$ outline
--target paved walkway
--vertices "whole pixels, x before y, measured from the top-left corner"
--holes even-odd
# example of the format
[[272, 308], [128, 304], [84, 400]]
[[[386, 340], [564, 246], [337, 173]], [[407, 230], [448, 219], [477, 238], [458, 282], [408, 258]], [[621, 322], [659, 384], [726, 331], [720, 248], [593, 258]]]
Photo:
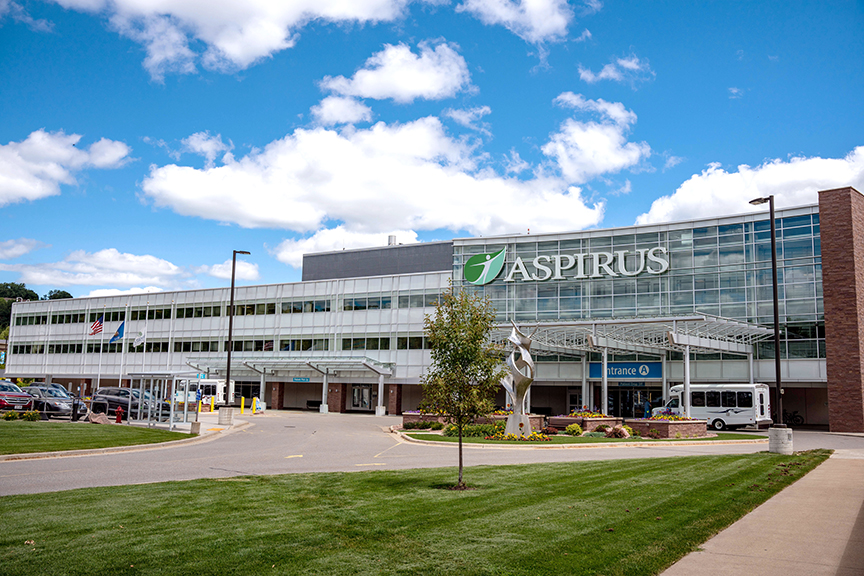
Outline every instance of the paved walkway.
[[689, 554], [664, 572], [660, 576], [693, 576], [725, 574], [745, 574], [752, 576], [864, 576], [864, 449], [840, 449], [820, 466], [702, 545], [699, 551]]

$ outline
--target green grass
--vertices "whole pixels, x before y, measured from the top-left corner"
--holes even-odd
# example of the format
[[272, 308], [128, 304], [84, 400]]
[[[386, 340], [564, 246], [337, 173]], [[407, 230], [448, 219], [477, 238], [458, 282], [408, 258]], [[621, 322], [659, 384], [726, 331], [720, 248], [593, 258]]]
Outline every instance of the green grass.
[[78, 490], [49, 494], [4, 497], [0, 517], [0, 571], [5, 575], [66, 574], [226, 575], [257, 574], [346, 575], [606, 575], [651, 575], [659, 572], [823, 461], [829, 450], [785, 456], [767, 453], [466, 468], [465, 478], [472, 491], [447, 490], [457, 480], [455, 468], [245, 477]]
[[190, 438], [188, 434], [163, 430], [132, 427], [121, 425], [97, 425], [81, 422], [46, 422], [0, 421], [0, 454], [14, 454], [89, 449], [157, 443], [186, 438]]
[[[463, 443], [488, 444], [510, 444], [528, 446], [546, 446], [560, 444], [585, 444], [608, 443], [637, 442], [665, 442], [688, 441], [701, 441], [708, 442], [722, 440], [750, 440], [754, 439], [767, 440], [767, 436], [741, 433], [722, 433], [716, 437], [698, 438], [679, 438], [665, 439], [633, 438], [621, 439], [590, 437], [575, 437], [560, 435], [552, 436], [550, 441], [535, 442], [517, 441], [487, 440], [482, 437], [463, 437]], [[444, 442], [458, 442], [458, 437], [451, 437], [429, 433], [406, 433], [409, 437], [420, 440]]]

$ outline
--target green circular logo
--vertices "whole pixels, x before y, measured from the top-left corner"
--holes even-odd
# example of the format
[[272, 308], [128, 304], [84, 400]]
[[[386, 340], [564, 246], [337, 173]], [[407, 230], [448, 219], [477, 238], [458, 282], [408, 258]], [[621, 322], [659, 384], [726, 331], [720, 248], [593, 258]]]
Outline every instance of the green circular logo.
[[463, 272], [464, 279], [470, 283], [476, 285], [484, 285], [493, 281], [500, 273], [504, 266], [506, 252], [506, 248], [503, 248], [496, 253], [478, 254], [473, 256], [466, 261]]

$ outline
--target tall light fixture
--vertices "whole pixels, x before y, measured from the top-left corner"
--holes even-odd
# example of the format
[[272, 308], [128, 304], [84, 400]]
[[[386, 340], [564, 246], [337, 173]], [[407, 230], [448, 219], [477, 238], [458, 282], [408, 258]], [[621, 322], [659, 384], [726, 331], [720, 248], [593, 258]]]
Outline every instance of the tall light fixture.
[[[231, 388], [230, 384], [231, 380], [231, 357], [233, 346], [232, 340], [234, 308], [235, 276], [236, 268], [236, 258], [237, 254], [251, 255], [249, 251], [243, 251], [233, 250], [232, 261], [231, 287], [230, 292], [230, 302], [228, 314], [229, 320], [227, 346], [227, 354], [226, 377], [225, 384], [226, 404], [227, 406], [229, 401], [228, 394]], [[229, 400], [233, 402], [233, 397]]]
[[777, 427], [786, 427], [783, 418], [782, 393], [781, 378], [781, 360], [779, 313], [778, 279], [775, 217], [774, 194], [767, 197], [757, 198], [750, 201], [751, 205], [759, 205], [769, 203], [770, 230], [771, 236], [772, 273], [773, 295], [774, 334], [775, 362], [775, 373], [778, 421], [773, 424]]

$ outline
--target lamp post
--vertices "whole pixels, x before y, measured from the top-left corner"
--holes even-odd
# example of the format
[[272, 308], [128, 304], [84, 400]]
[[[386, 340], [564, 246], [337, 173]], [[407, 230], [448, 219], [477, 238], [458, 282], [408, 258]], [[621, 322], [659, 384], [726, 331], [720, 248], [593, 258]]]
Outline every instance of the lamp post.
[[778, 283], [776, 237], [775, 219], [774, 196], [752, 199], [749, 204], [756, 205], [760, 205], [769, 202], [770, 231], [771, 235], [772, 269], [773, 299], [774, 331], [775, 363], [775, 373], [778, 422], [773, 423], [775, 427], [785, 427], [783, 420], [782, 393], [781, 378], [781, 365], [780, 358], [781, 354], [780, 341], [779, 308]]
[[236, 258], [237, 254], [251, 255], [249, 251], [243, 251], [233, 250], [232, 261], [231, 287], [230, 292], [230, 302], [228, 314], [229, 318], [227, 346], [227, 357], [225, 389], [226, 399], [226, 406], [228, 403], [228, 394], [231, 388], [230, 384], [231, 380], [231, 357], [233, 345], [232, 340], [233, 327], [234, 305], [235, 279], [236, 265]]

